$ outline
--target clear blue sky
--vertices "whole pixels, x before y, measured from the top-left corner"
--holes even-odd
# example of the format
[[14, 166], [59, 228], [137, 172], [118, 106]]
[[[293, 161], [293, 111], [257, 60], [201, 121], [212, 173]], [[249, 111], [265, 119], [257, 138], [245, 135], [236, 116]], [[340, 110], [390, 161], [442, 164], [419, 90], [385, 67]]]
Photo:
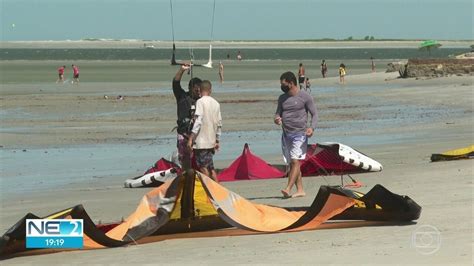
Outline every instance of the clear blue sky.
[[[385, 38], [408, 39], [473, 39], [473, 0], [467, 0], [273, 0], [216, 0], [214, 40], [290, 40], [327, 38], [344, 39], [350, 36], [361, 38], [368, 35], [373, 36], [377, 39]], [[170, 1], [166, 0], [0, 0], [1, 40], [75, 40], [90, 38], [172, 40]], [[210, 40], [212, 13], [214, 0], [173, 0], [175, 40]]]

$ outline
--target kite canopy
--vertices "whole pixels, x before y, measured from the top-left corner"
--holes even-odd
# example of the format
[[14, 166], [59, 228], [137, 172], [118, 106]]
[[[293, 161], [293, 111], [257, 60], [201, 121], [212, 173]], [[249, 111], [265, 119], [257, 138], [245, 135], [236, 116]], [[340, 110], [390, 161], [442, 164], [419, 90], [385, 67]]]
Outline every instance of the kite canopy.
[[377, 172], [382, 171], [383, 167], [380, 163], [362, 153], [355, 150], [350, 147], [340, 143], [324, 142], [326, 143], [320, 143], [308, 145], [306, 159], [301, 164], [301, 171], [303, 176], [330, 175], [340, 175], [358, 173]]
[[[127, 244], [149, 242], [158, 240], [148, 236], [165, 234], [215, 230], [219, 228], [235, 227], [253, 232], [273, 232], [313, 230], [329, 219], [348, 220], [392, 221], [409, 221], [418, 219], [421, 212], [421, 207], [408, 197], [395, 194], [378, 184], [365, 195], [361, 193], [339, 187], [321, 186], [311, 205], [307, 207], [289, 207], [285, 208], [253, 203], [220, 185], [201, 173], [196, 173], [192, 188], [194, 192], [191, 197], [193, 216], [185, 219], [182, 213], [182, 204], [187, 200], [184, 191], [184, 176], [179, 177], [168, 180], [161, 186], [150, 191], [143, 197], [135, 211], [123, 221], [108, 224], [96, 225], [81, 205], [54, 213], [42, 218], [57, 219], [84, 219], [84, 249], [93, 249], [122, 246]], [[9, 229], [0, 239], [0, 259], [25, 251], [26, 219], [40, 218], [30, 212]], [[31, 250], [21, 255], [50, 253], [50, 250]]]
[[156, 187], [160, 186], [165, 182], [171, 178], [177, 177], [182, 171], [180, 167], [174, 163], [163, 158], [160, 159], [142, 175], [129, 179], [125, 180], [124, 185], [125, 188], [150, 187]]
[[470, 159], [474, 158], [474, 145], [470, 145], [470, 146], [458, 149], [447, 151], [443, 153], [439, 154], [432, 154], [431, 156], [431, 160], [432, 162], [441, 161], [453, 160], [466, 159]]
[[227, 181], [246, 180], [263, 179], [280, 178], [286, 176], [285, 172], [282, 171], [270, 165], [262, 159], [252, 153], [249, 148], [249, 146], [246, 142], [242, 154], [226, 169], [219, 173], [218, 180], [223, 182]]

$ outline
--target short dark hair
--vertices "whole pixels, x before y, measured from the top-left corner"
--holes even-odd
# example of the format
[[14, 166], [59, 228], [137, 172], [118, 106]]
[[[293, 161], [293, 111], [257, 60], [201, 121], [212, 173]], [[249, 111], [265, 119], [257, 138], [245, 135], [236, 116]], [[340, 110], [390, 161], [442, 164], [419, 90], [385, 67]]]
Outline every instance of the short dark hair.
[[296, 85], [297, 83], [296, 77], [294, 73], [290, 71], [283, 73], [280, 78], [280, 81], [285, 80], [288, 82], [290, 82]]
[[188, 88], [190, 91], [194, 86], [195, 85], [200, 86], [202, 82], [202, 80], [196, 77], [194, 78], [193, 78], [189, 81]]

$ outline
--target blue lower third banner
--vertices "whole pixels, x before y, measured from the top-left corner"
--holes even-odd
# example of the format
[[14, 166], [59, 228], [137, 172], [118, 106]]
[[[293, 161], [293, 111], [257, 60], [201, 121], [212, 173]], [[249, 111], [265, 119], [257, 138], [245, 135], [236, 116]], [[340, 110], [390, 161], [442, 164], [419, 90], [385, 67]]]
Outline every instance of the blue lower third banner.
[[83, 248], [83, 237], [29, 237], [27, 238], [26, 239], [26, 248]]

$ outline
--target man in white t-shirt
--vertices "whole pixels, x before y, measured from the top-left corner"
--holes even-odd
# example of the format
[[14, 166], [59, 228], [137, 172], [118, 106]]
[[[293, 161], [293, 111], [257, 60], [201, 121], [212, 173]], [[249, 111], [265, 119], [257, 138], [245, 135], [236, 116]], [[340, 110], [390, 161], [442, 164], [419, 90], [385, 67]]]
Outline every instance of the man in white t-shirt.
[[202, 173], [210, 177], [215, 181], [218, 182], [216, 173], [213, 162], [213, 155], [219, 148], [219, 141], [221, 133], [222, 121], [220, 110], [220, 104], [215, 99], [210, 96], [212, 91], [211, 81], [205, 80], [201, 84], [201, 98], [196, 103], [195, 120], [191, 134], [191, 135], [188, 141], [188, 148], [192, 150], [194, 140], [194, 153], [196, 157], [196, 163]]

